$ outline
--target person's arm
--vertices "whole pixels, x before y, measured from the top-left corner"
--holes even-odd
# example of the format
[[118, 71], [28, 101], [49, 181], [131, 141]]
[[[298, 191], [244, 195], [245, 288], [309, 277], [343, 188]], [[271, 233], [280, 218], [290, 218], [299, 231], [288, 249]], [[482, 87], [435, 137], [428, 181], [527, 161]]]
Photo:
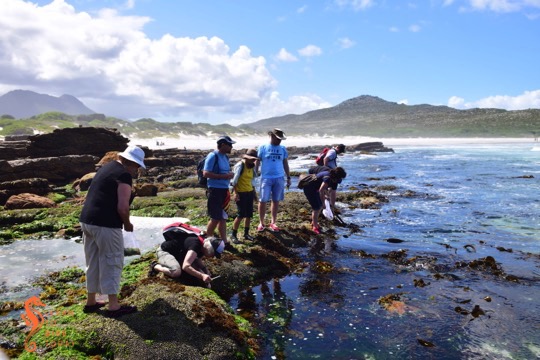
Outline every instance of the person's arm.
[[182, 270], [206, 283], [210, 283], [211, 279], [210, 275], [198, 270], [192, 265], [198, 260], [196, 252], [192, 250], [188, 250], [188, 251], [182, 265]]
[[131, 195], [131, 187], [129, 184], [118, 182], [117, 195], [118, 199], [117, 206], [117, 211], [122, 221], [123, 225], [125, 231], [132, 232], [133, 230], [133, 225], [130, 221], [130, 205], [129, 203]]
[[319, 193], [322, 203], [324, 204], [326, 198], [328, 186], [328, 183], [323, 181], [319, 189]]
[[285, 159], [283, 161], [283, 165], [286, 176], [286, 183], [289, 188], [291, 184], [291, 182], [290, 171], [288, 161], [289, 160]]

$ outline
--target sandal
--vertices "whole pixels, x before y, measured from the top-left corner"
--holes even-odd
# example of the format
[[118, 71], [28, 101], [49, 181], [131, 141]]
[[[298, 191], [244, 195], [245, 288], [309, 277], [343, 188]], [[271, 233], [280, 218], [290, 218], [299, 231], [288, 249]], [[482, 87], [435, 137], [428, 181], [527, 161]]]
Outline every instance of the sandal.
[[278, 232], [280, 231], [279, 226], [278, 228], [275, 224], [271, 223], [269, 226], [269, 228], [272, 229], [270, 230], [274, 232]]
[[85, 305], [83, 309], [83, 313], [94, 313], [98, 311], [98, 310], [106, 305], [106, 303], [99, 302], [95, 302], [97, 303], [93, 305]]
[[257, 231], [260, 232], [264, 231], [265, 229], [264, 225], [260, 224], [259, 224], [257, 228]]
[[135, 306], [122, 305], [119, 309], [115, 310], [107, 310], [105, 314], [108, 317], [113, 318], [117, 318], [127, 314], [131, 314], [132, 313], [137, 312], [137, 307]]

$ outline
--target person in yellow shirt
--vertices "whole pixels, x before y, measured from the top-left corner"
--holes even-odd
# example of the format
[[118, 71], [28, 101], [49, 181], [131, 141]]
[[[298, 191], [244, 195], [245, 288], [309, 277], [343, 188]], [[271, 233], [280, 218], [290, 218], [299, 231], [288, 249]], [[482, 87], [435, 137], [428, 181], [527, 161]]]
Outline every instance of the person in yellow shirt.
[[253, 215], [253, 210], [255, 195], [254, 183], [255, 177], [255, 162], [257, 159], [257, 150], [253, 149], [248, 149], [242, 160], [235, 164], [234, 169], [233, 167], [234, 176], [231, 182], [232, 190], [234, 196], [234, 200], [237, 205], [238, 214], [233, 223], [231, 239], [233, 243], [240, 243], [237, 235], [239, 227], [244, 218], [244, 239], [251, 241], [255, 239], [249, 235], [250, 226]]

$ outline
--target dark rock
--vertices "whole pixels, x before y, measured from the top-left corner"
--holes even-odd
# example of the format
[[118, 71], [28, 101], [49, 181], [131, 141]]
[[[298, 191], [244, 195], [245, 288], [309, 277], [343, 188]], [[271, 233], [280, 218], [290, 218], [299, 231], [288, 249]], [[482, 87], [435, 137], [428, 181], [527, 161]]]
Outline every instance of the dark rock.
[[91, 155], [69, 155], [65, 156], [26, 159], [7, 161], [0, 161], [0, 181], [4, 182], [32, 178], [43, 178], [54, 184], [66, 184], [90, 172], [95, 171], [95, 165], [99, 158]]
[[30, 193], [38, 195], [45, 195], [49, 193], [50, 189], [49, 183], [46, 179], [38, 178], [29, 178], [31, 179], [26, 179], [4, 182], [0, 183], [0, 205], [4, 205], [10, 196], [19, 194], [24, 193]]
[[29, 139], [31, 143], [28, 147], [28, 153], [30, 157], [47, 157], [69, 155], [92, 155], [100, 157], [104, 156], [108, 151], [123, 151], [127, 146], [129, 139], [121, 135], [116, 129], [112, 129], [92, 127], [81, 127], [79, 128], [73, 128], [57, 129], [51, 133], [32, 136]]

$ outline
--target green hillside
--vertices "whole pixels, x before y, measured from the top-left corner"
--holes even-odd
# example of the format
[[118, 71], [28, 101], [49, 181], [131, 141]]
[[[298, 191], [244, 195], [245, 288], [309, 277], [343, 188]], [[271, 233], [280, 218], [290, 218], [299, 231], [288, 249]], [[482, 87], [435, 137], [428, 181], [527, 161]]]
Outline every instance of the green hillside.
[[459, 110], [445, 106], [417, 105], [410, 106], [386, 101], [376, 97], [364, 95], [345, 101], [333, 107], [308, 112], [301, 115], [288, 115], [265, 119], [236, 127], [227, 124], [213, 125], [202, 123], [181, 122], [167, 123], [145, 118], [134, 121], [128, 121], [99, 114], [73, 116], [58, 112], [49, 112], [26, 119], [15, 119], [7, 114], [0, 118], [0, 136], [51, 132], [57, 128], [87, 126], [117, 128], [125, 137], [150, 138], [159, 138], [174, 137], [180, 134], [204, 135], [227, 134], [250, 135], [260, 135], [275, 127], [281, 128], [291, 135], [314, 135], [392, 137], [531, 137], [536, 134], [540, 134], [540, 109], [534, 109], [510, 111], [498, 109], [481, 109]]

